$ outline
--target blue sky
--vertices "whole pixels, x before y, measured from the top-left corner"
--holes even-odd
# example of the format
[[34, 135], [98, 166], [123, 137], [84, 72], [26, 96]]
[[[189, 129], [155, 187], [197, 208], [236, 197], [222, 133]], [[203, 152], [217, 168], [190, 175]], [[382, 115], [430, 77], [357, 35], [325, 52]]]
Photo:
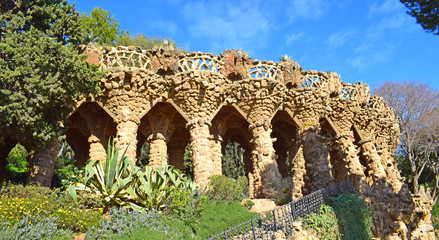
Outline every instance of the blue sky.
[[281, 56], [286, 54], [293, 57], [304, 69], [324, 71], [332, 70], [340, 74], [343, 81], [351, 83], [358, 81], [369, 84], [372, 90], [385, 80], [398, 81], [415, 80], [427, 83], [439, 91], [439, 36], [425, 32], [415, 19], [406, 14], [406, 8], [397, 0], [275, 0], [266, 1], [232, 0], [157, 0], [153, 1], [131, 0], [120, 1], [112, 0], [69, 0], [69, 3], [75, 3], [76, 11], [89, 13], [95, 6], [110, 11], [121, 26], [121, 30], [128, 30], [132, 36], [141, 33], [150, 37], [169, 37], [182, 47], [190, 51], [199, 51], [219, 54], [228, 48], [241, 49], [248, 52], [253, 59], [278, 61]]

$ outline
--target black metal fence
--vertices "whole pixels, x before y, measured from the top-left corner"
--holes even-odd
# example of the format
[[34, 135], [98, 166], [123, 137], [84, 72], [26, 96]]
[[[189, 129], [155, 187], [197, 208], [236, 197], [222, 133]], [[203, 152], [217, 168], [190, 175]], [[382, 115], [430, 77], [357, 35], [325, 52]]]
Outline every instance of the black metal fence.
[[255, 218], [238, 225], [214, 236], [209, 238], [209, 240], [222, 239], [249, 239], [253, 240], [270, 239], [274, 239], [276, 232], [281, 231], [285, 234], [286, 237], [291, 236], [293, 229], [293, 222], [300, 218], [302, 218], [311, 213], [318, 213], [321, 205], [324, 204], [329, 204], [329, 198], [342, 194], [355, 193], [355, 189], [350, 181], [345, 181], [314, 192], [300, 199], [291, 202], [273, 210], [262, 214]]

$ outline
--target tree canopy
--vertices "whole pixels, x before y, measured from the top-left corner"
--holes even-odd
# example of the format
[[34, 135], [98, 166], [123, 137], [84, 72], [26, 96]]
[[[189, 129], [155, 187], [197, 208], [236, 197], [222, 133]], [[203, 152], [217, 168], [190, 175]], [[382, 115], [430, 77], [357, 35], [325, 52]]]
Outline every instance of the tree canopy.
[[71, 104], [81, 96], [98, 93], [98, 80], [104, 76], [102, 72], [98, 71], [98, 66], [87, 63], [84, 56], [78, 55], [75, 51], [73, 46], [78, 43], [77, 39], [84, 36], [79, 14], [64, 0], [7, 0], [1, 2], [0, 30], [0, 138], [11, 137], [22, 143], [43, 147], [47, 145], [61, 134], [64, 129], [61, 123], [71, 111]]
[[81, 25], [88, 34], [85, 39], [92, 42], [95, 42], [100, 45], [113, 45], [118, 37], [126, 34], [120, 30], [120, 26], [114, 16], [109, 13], [111, 12], [98, 8], [94, 8], [88, 16], [85, 12], [81, 16], [82, 21]]
[[375, 90], [375, 94], [382, 96], [394, 110], [399, 120], [401, 130], [400, 147], [404, 163], [402, 163], [409, 166], [411, 184], [415, 194], [419, 191], [419, 181], [422, 175], [428, 172], [433, 172], [435, 176], [433, 191], [436, 199], [438, 196], [439, 164], [437, 157], [439, 149], [439, 91], [435, 90], [430, 85], [414, 82], [388, 82], [382, 84], [379, 88]]
[[435, 0], [399, 0], [410, 10], [406, 13], [416, 18], [417, 22], [422, 26], [425, 31], [432, 33], [439, 36], [439, 1]]

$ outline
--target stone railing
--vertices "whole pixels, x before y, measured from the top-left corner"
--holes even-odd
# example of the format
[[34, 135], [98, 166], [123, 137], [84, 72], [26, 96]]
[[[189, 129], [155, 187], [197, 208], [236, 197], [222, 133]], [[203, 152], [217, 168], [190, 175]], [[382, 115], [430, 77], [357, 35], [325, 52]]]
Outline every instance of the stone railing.
[[119, 46], [117, 47], [106, 47], [103, 49], [104, 51], [102, 58], [100, 62], [104, 67], [106, 69], [113, 67], [132, 67], [148, 69], [150, 66], [150, 59], [147, 54], [145, 50], [139, 49], [141, 48], [130, 46], [131, 47]]
[[319, 72], [314, 70], [308, 70], [310, 71], [305, 71], [302, 75], [301, 80], [300, 78], [301, 83], [299, 88], [320, 88], [324, 86], [328, 80], [327, 74], [323, 72]]
[[210, 240], [221, 239], [249, 239], [253, 240], [260, 239], [275, 239], [275, 235], [280, 231], [287, 237], [291, 235], [294, 228], [293, 223], [300, 218], [302, 218], [311, 213], [318, 213], [321, 205], [324, 204], [329, 204], [330, 198], [342, 194], [352, 194], [356, 192], [351, 182], [346, 181], [341, 183], [332, 185], [324, 189], [319, 190], [308, 195], [300, 199], [293, 201], [278, 208], [260, 215], [255, 218], [238, 225], [214, 236], [209, 238]]
[[268, 79], [272, 79], [281, 80], [283, 77], [282, 72], [278, 63], [275, 63], [271, 61], [260, 61], [256, 60], [252, 62], [252, 66], [250, 69], [249, 74], [249, 78], [257, 79], [261, 78]]
[[180, 71], [184, 71], [183, 72], [187, 71], [202, 70], [220, 73], [220, 71], [223, 67], [225, 62], [221, 61], [221, 60], [219, 56], [215, 56], [214, 54], [209, 54], [192, 52], [185, 55], [179, 59], [179, 63]]

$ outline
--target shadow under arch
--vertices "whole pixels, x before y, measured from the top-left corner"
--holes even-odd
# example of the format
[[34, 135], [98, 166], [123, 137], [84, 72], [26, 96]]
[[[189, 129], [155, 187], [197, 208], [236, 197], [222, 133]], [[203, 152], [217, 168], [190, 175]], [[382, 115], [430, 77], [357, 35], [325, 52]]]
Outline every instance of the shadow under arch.
[[95, 102], [83, 102], [67, 119], [68, 130], [66, 134], [66, 139], [68, 143], [72, 148], [75, 153], [75, 158], [78, 165], [84, 166], [89, 158], [97, 158], [97, 160], [104, 161], [106, 156], [106, 150], [108, 141], [111, 137], [115, 137], [117, 129], [117, 125], [114, 120], [100, 105]]
[[165, 163], [175, 166], [177, 169], [184, 170], [184, 164], [183, 159], [186, 147], [189, 141], [189, 132], [186, 128], [187, 121], [175, 107], [171, 103], [165, 102], [158, 102], [141, 118], [137, 136], [138, 143], [137, 148], [137, 158], [140, 159], [141, 150], [145, 143], [149, 145], [148, 159], [147, 164], [152, 165], [158, 165]]
[[[221, 138], [221, 147], [222, 159], [216, 161], [221, 161], [221, 166], [224, 162], [224, 157], [226, 145], [230, 142], [237, 142], [244, 151], [243, 161], [244, 167], [244, 174], [248, 177], [249, 173], [253, 172], [254, 167], [251, 158], [251, 149], [250, 142], [252, 138], [251, 134], [249, 130], [249, 123], [241, 113], [233, 106], [223, 106], [218, 112], [212, 120], [211, 132], [215, 138]], [[224, 167], [221, 167], [223, 175], [224, 173]]]

